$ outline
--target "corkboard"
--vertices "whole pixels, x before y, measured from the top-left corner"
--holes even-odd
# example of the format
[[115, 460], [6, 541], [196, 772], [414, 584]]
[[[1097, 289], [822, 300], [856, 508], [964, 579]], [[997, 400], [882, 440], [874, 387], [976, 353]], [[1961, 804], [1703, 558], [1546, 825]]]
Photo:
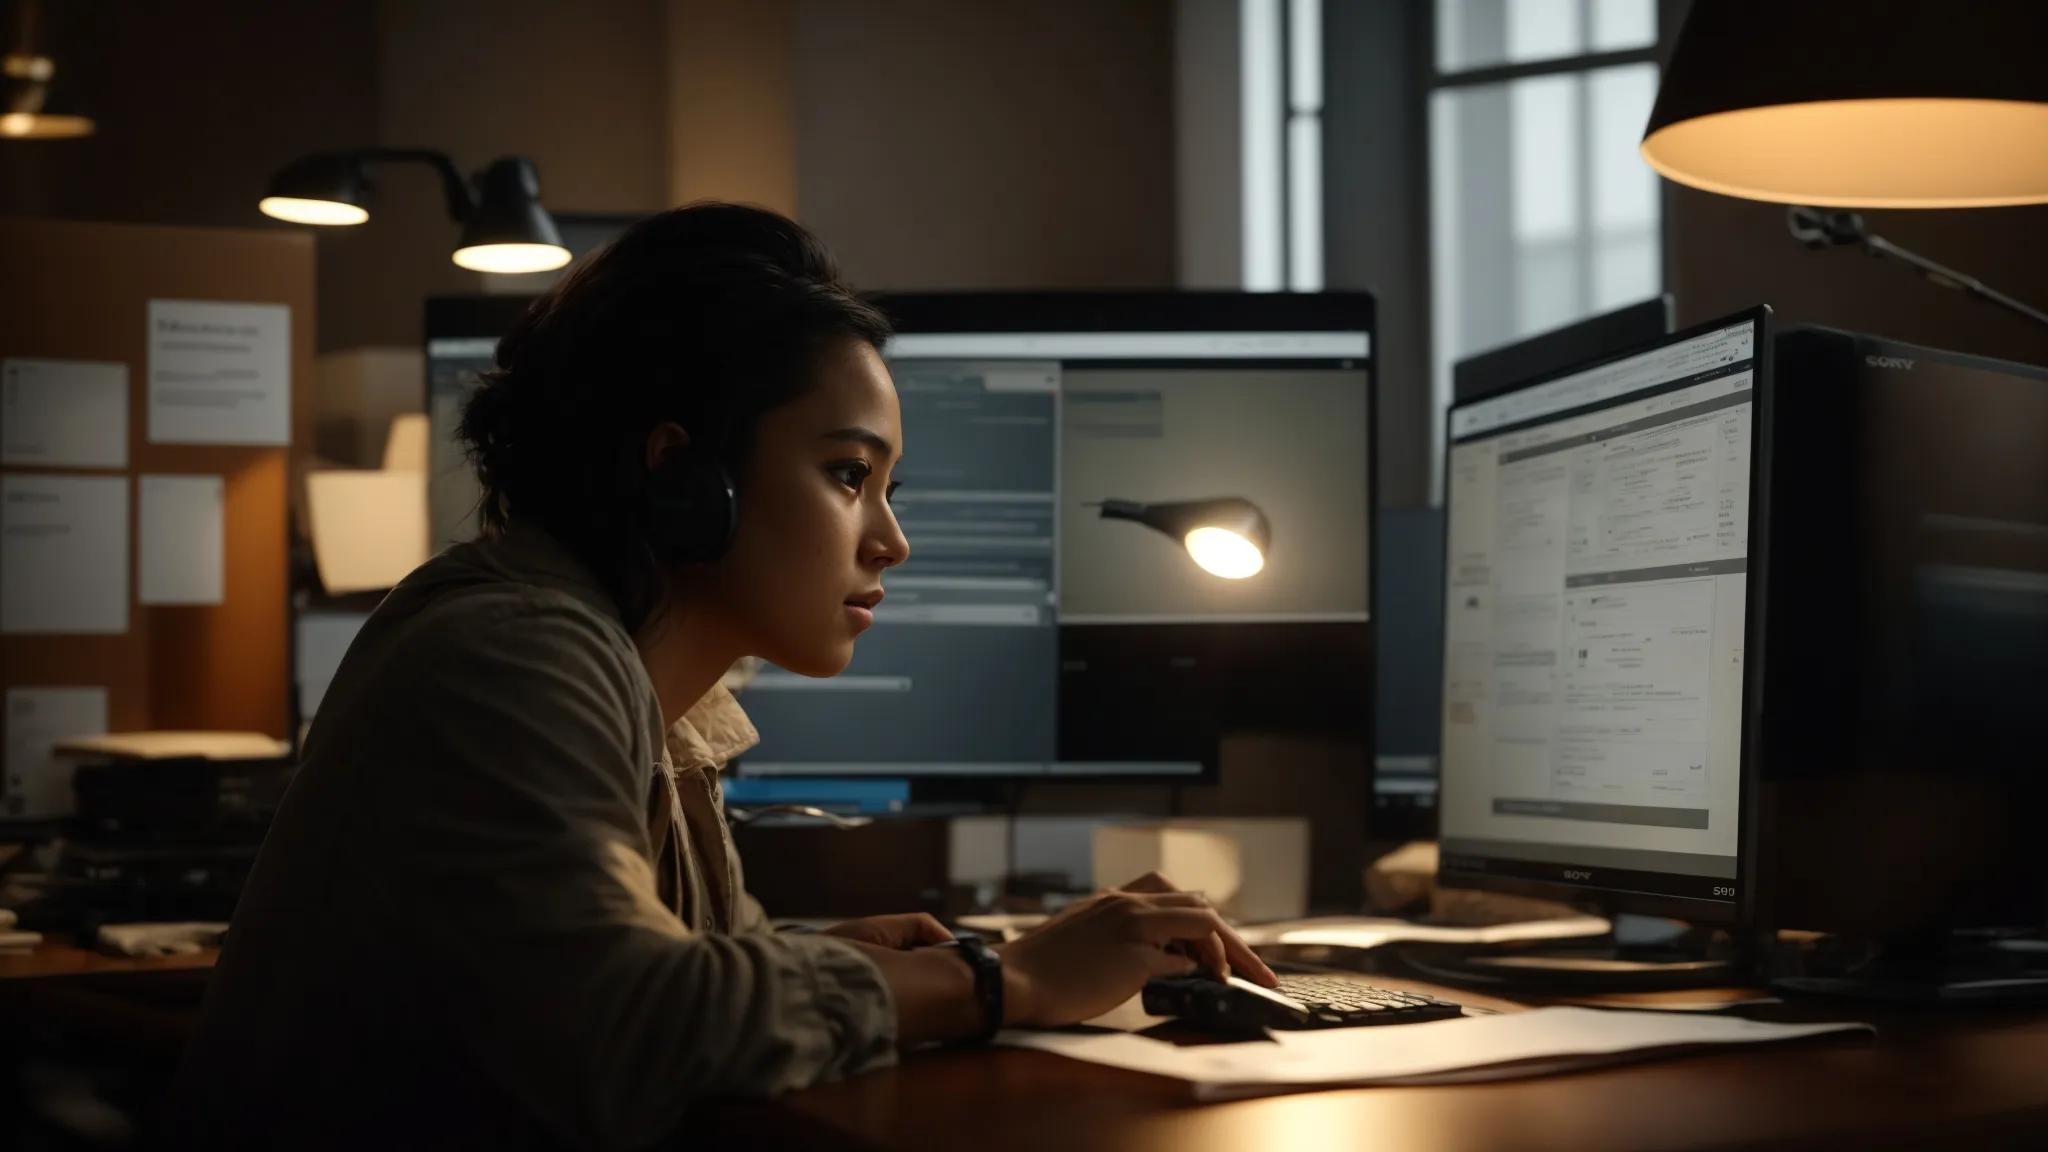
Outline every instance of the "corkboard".
[[[287, 737], [291, 680], [288, 584], [288, 448], [226, 446], [148, 443], [147, 307], [151, 298], [282, 304], [289, 307], [293, 439], [303, 443], [308, 406], [302, 397], [313, 379], [315, 268], [313, 240], [300, 232], [156, 227], [0, 218], [0, 357], [118, 361], [129, 367], [130, 630], [122, 635], [12, 635], [0, 637], [0, 687], [105, 687], [111, 729], [232, 729]], [[135, 602], [139, 538], [134, 477], [142, 473], [219, 475], [226, 479], [224, 601], [216, 606], [144, 606]], [[6, 472], [123, 476], [123, 471], [7, 467]]]

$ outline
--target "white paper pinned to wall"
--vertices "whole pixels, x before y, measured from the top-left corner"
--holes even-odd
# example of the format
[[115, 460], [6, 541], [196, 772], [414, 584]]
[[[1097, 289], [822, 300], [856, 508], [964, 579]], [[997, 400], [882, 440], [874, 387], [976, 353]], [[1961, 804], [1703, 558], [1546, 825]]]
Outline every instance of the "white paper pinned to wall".
[[41, 819], [73, 814], [76, 798], [72, 788], [73, 762], [53, 756], [52, 745], [61, 739], [106, 733], [108, 725], [108, 694], [105, 688], [40, 688], [18, 687], [6, 691], [6, 737], [4, 753], [4, 776], [0, 783], [0, 816], [10, 819]]
[[190, 443], [283, 446], [290, 441], [290, 309], [285, 305], [151, 299], [148, 306], [149, 388], [148, 438], [151, 443]]
[[144, 475], [138, 476], [138, 520], [139, 528], [138, 603], [153, 605], [218, 605], [224, 601], [225, 502], [224, 479], [220, 476]]
[[0, 634], [77, 633], [116, 634], [128, 631], [129, 613], [128, 478], [15, 474], [0, 477]]
[[0, 463], [41, 467], [124, 468], [128, 462], [129, 372], [125, 363], [35, 359], [9, 359], [0, 364]]

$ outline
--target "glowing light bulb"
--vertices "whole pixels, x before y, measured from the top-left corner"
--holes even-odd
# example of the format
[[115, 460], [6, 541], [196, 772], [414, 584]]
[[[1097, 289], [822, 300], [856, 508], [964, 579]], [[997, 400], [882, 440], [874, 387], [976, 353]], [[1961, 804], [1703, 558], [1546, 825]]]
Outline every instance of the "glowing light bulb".
[[548, 271], [562, 267], [570, 262], [571, 254], [566, 248], [551, 244], [523, 243], [496, 243], [475, 245], [457, 249], [453, 254], [453, 260], [458, 265], [469, 270], [492, 273], [526, 273]]
[[1243, 579], [1259, 573], [1264, 565], [1264, 557], [1260, 549], [1246, 537], [1224, 528], [1205, 526], [1193, 529], [1184, 537], [1184, 544], [1193, 560], [1206, 571], [1225, 579]]
[[293, 223], [329, 226], [357, 225], [366, 222], [369, 217], [367, 210], [358, 205], [337, 201], [291, 197], [269, 196], [259, 201], [259, 209], [268, 216]]

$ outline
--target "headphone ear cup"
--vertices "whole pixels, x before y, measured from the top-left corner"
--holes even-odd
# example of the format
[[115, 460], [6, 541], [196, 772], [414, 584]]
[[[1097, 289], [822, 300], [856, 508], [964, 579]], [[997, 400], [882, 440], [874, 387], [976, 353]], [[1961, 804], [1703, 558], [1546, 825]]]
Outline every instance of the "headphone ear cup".
[[716, 562], [729, 547], [737, 522], [737, 498], [730, 478], [716, 459], [686, 447], [671, 452], [649, 476], [649, 542], [659, 560], [669, 566]]

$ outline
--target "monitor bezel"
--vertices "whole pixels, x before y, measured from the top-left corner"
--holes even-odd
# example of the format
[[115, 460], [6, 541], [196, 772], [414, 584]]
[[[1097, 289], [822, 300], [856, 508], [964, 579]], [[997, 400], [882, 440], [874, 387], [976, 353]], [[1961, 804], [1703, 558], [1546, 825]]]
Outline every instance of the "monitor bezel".
[[425, 301], [423, 350], [433, 341], [439, 339], [501, 339], [521, 318], [537, 297], [531, 294], [431, 296]]
[[[1633, 890], [1569, 880], [1506, 876], [1440, 862], [1436, 879], [1441, 887], [1486, 890], [1596, 908], [1605, 913], [1670, 917], [1704, 925], [1745, 928], [1757, 907], [1759, 808], [1758, 770], [1762, 733], [1760, 720], [1763, 685], [1774, 386], [1771, 308], [1759, 304], [1575, 363], [1541, 372], [1515, 386], [1468, 397], [1448, 406], [1443, 424], [1442, 461], [1445, 502], [1444, 561], [1447, 581], [1452, 534], [1449, 524], [1453, 415], [1459, 410], [1695, 338], [1746, 321], [1752, 325], [1754, 346], [1749, 545], [1745, 577], [1744, 675], [1738, 773], [1736, 894], [1732, 899], [1701, 898]], [[1440, 752], [1438, 813], [1445, 812], [1449, 784]], [[1557, 864], [1557, 868], [1601, 874], [1600, 867]], [[1450, 598], [1446, 593], [1443, 622], [1447, 631]]]
[[1674, 298], [1667, 292], [1639, 302], [1469, 355], [1452, 363], [1452, 395], [1456, 405], [1490, 398], [1523, 386], [1529, 363], [1567, 366], [1604, 355], [1606, 349], [1664, 337], [1674, 331]]

